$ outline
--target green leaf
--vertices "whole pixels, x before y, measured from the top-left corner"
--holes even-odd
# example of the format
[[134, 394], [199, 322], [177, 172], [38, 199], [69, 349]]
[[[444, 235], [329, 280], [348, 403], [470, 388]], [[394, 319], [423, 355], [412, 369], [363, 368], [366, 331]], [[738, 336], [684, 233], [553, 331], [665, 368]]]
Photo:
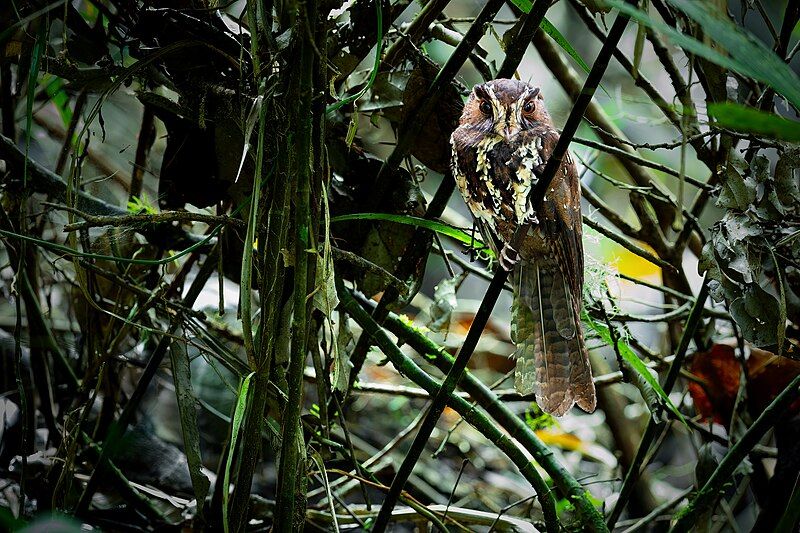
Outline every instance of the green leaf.
[[[543, 18], [539, 28], [544, 31], [587, 73], [590, 71], [590, 68], [577, 51], [563, 35], [547, 18]], [[529, 0], [511, 0], [513, 4], [526, 14], [530, 13], [533, 3]]]
[[415, 226], [434, 231], [452, 238], [465, 244], [474, 246], [491, 257], [495, 256], [484, 243], [461, 229], [456, 228], [440, 221], [432, 220], [406, 215], [399, 215], [384, 213], [356, 213], [358, 214], [342, 215], [332, 218], [330, 222], [338, 222], [358, 220], [380, 220]]
[[[680, 420], [686, 425], [684, 417], [673, 403], [660, 385], [658, 381], [643, 362], [619, 336], [617, 336], [616, 343], [616, 347], [622, 357], [643, 379], [656, 393], [664, 403], [676, 416]], [[609, 345], [613, 345], [612, 335], [607, 326], [597, 323], [583, 310], [581, 319], [594, 331], [600, 336], [603, 341]]]
[[556, 27], [549, 22], [547, 18], [543, 18], [539, 28], [544, 31], [587, 73], [590, 71], [590, 67], [571, 44]]
[[158, 209], [150, 202], [145, 192], [143, 192], [141, 197], [133, 196], [128, 200], [127, 207], [127, 211], [132, 214], [148, 214], [153, 215], [158, 213]]
[[646, 13], [622, 0], [606, 0], [607, 4], [611, 5], [632, 18], [664, 34], [674, 43], [688, 52], [702, 57], [718, 65], [767, 84], [783, 96], [796, 107], [800, 107], [800, 79], [783, 60], [762, 42], [750, 33], [734, 24], [730, 20], [722, 18], [705, 3], [694, 0], [668, 0], [669, 3], [682, 11], [701, 26], [705, 35], [713, 39], [727, 54], [721, 52], [676, 29], [661, 21], [653, 19]]
[[774, 114], [738, 104], [729, 102], [727, 103], [714, 103], [708, 105], [708, 114], [716, 120], [717, 125], [731, 130], [762, 135], [772, 138], [792, 142], [800, 142], [800, 122], [785, 119]]
[[526, 14], [529, 13], [533, 5], [532, 0], [511, 0], [513, 4]]
[[44, 74], [40, 80], [40, 85], [43, 86], [46, 93], [57, 109], [61, 117], [64, 127], [67, 128], [72, 118], [72, 110], [70, 107], [70, 99], [64, 88], [64, 80], [50, 74]]
[[228, 505], [229, 503], [229, 489], [230, 484], [231, 470], [233, 459], [236, 454], [236, 447], [238, 439], [249, 403], [250, 384], [255, 374], [256, 373], [252, 372], [246, 376], [241, 385], [233, 417], [231, 432], [231, 439], [227, 456], [225, 468], [222, 495], [222, 500], [223, 528], [225, 533], [229, 533]]
[[[197, 503], [197, 516], [202, 518], [204, 503], [210, 484], [209, 480], [202, 471], [202, 457], [200, 447], [200, 437], [197, 420], [197, 398], [192, 388], [190, 363], [185, 342], [176, 339], [171, 346], [170, 353], [177, 403], [180, 415], [184, 449], [187, 459], [191, 480]], [[181, 339], [181, 332], [176, 332], [176, 338]]]

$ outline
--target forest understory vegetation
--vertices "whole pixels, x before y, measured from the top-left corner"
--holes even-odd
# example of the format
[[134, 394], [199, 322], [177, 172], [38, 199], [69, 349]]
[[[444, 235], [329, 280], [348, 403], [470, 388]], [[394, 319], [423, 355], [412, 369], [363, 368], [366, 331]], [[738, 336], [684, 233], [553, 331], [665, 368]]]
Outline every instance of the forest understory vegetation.
[[[798, 531], [800, 519], [800, 2], [789, 0], [359, 0], [342, 2], [301, 0], [8, 0], [0, 9], [0, 531], [386, 531]], [[473, 86], [505, 77], [539, 86], [581, 178], [585, 264], [582, 321], [597, 390], [597, 410], [552, 417], [514, 389], [510, 285], [457, 192], [451, 164], [451, 137]], [[558, 169], [552, 165], [541, 172], [543, 190]], [[534, 187], [534, 206], [545, 192]]]

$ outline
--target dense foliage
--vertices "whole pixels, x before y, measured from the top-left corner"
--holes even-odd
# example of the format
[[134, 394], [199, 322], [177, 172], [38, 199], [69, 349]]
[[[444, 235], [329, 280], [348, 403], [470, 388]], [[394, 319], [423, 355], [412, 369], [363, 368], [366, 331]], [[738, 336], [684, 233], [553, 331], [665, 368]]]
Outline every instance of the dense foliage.
[[[800, 151], [799, 2], [708, 0], [486, 0], [361, 0], [342, 2], [243, 0], [13, 0], [0, 4], [0, 275], [5, 298], [0, 306], [0, 529], [21, 529], [49, 521], [67, 529], [142, 530], [157, 528], [225, 530], [373, 530], [385, 496], [404, 487], [397, 504], [382, 507], [395, 527], [446, 530], [794, 531], [800, 520], [800, 425], [795, 418], [800, 390]], [[551, 418], [510, 388], [509, 300], [491, 252], [479, 241], [450, 173], [450, 137], [472, 84], [514, 75], [539, 85], [581, 171], [587, 264], [583, 314], [598, 391], [598, 411]], [[422, 454], [409, 445], [419, 428], [428, 446]], [[424, 429], [427, 408], [438, 423], [432, 434]]]

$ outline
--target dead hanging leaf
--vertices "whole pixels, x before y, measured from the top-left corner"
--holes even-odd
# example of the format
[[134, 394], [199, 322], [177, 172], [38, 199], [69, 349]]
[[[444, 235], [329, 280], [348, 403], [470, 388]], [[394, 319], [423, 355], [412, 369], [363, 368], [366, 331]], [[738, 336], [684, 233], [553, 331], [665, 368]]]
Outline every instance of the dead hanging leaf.
[[466, 277], [467, 273], [463, 272], [452, 278], [446, 279], [439, 283], [435, 288], [433, 301], [429, 309], [430, 321], [428, 326], [432, 331], [441, 332], [445, 332], [449, 331], [452, 314], [457, 305], [456, 291]]
[[353, 366], [350, 360], [350, 354], [355, 344], [354, 338], [349, 326], [348, 316], [343, 313], [339, 313], [339, 325], [334, 346], [333, 368], [332, 385], [335, 391], [346, 392], [349, 382], [350, 373]]
[[710, 351], [695, 354], [690, 371], [705, 382], [703, 386], [691, 380], [688, 386], [697, 410], [705, 419], [711, 418], [717, 423], [727, 426], [730, 421], [739, 385], [739, 377], [740, 367], [734, 355], [734, 347], [726, 345], [715, 344]]
[[792, 328], [786, 326], [787, 317], [795, 324], [790, 308], [793, 296], [798, 293], [797, 286], [787, 274], [800, 259], [800, 246], [794, 245], [792, 235], [800, 221], [800, 211], [797, 200], [800, 195], [796, 166], [800, 158], [794, 150], [782, 147], [774, 174], [770, 173], [770, 163], [764, 156], [756, 156], [750, 164], [741, 159], [732, 159], [727, 166], [723, 182], [718, 191], [717, 206], [727, 209], [724, 215], [712, 228], [711, 236], [704, 247], [699, 269], [707, 274], [711, 296], [717, 301], [727, 301], [733, 317], [746, 340], [762, 348], [779, 352], [785, 340], [791, 340]]
[[[424, 198], [414, 177], [403, 168], [395, 169], [386, 179], [393, 185], [383, 198], [377, 201], [373, 196], [373, 183], [381, 168], [383, 161], [358, 149], [356, 143], [350, 150], [343, 144], [331, 144], [329, 152], [334, 172], [330, 196], [331, 217], [369, 212], [375, 212], [423, 217], [425, 210]], [[428, 232], [423, 243], [409, 249], [412, 237], [416, 231], [416, 227], [387, 221], [353, 220], [339, 222], [332, 225], [332, 238], [338, 248], [350, 252], [379, 267], [396, 277], [406, 286], [400, 288], [403, 298], [399, 306], [416, 294], [423, 276], [427, 257], [432, 241], [432, 233]], [[387, 289], [387, 277], [379, 275], [375, 270], [353, 262], [342, 261], [337, 266], [337, 273], [345, 279], [355, 281], [362, 292], [369, 298]], [[398, 271], [403, 264], [403, 272]]]
[[316, 254], [317, 260], [316, 273], [315, 292], [313, 298], [313, 306], [322, 312], [326, 317], [330, 317], [337, 306], [339, 302], [335, 286], [335, 276], [333, 259], [329, 256], [325, 258], [320, 253]]
[[[463, 102], [457, 89], [451, 84], [444, 88], [436, 107], [436, 111], [427, 118], [419, 134], [414, 138], [411, 153], [415, 157], [432, 170], [443, 174], [447, 172], [451, 161], [451, 155], [450, 136], [458, 124], [463, 107]], [[438, 65], [426, 60], [421, 60], [411, 75], [406, 85], [403, 95], [403, 122], [419, 108], [431, 84], [438, 72]]]
[[[702, 385], [693, 381], [689, 383], [689, 390], [698, 412], [705, 418], [728, 427], [733, 411], [739, 386], [740, 364], [736, 358], [734, 346], [726, 344], [715, 344], [708, 352], [695, 353], [690, 371], [703, 381]], [[748, 380], [746, 387], [749, 408], [752, 413], [760, 413], [800, 372], [800, 362], [778, 356], [770, 352], [750, 346], [750, 355], [747, 360]], [[800, 402], [795, 402], [790, 409], [793, 413], [800, 409]]]

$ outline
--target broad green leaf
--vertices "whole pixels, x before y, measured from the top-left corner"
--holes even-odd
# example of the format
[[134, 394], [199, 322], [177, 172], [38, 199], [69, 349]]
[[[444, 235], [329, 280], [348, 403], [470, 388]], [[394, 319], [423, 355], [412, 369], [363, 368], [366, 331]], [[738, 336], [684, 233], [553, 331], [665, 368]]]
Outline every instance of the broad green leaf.
[[[616, 341], [616, 347], [620, 354], [656, 393], [663, 401], [666, 406], [686, 425], [684, 417], [673, 403], [660, 385], [658, 381], [642, 361], [618, 335]], [[582, 320], [594, 331], [598, 334], [603, 341], [609, 345], [614, 345], [611, 334], [607, 326], [600, 324], [595, 321], [584, 311], [582, 313]]]
[[663, 22], [652, 18], [647, 14], [622, 0], [606, 0], [607, 3], [634, 19], [664, 34], [674, 43], [688, 52], [702, 57], [718, 65], [765, 83], [782, 95], [795, 106], [800, 107], [800, 78], [772, 50], [750, 33], [734, 24], [729, 20], [722, 18], [704, 2], [693, 0], [668, 0], [670, 4], [676, 7], [701, 25], [704, 33], [718, 44], [727, 54], [720, 52], [690, 36], [675, 29]]
[[141, 197], [133, 196], [127, 201], [127, 211], [132, 214], [146, 214], [155, 215], [160, 211], [149, 201], [146, 192], [142, 192]]
[[222, 496], [222, 500], [223, 528], [225, 533], [229, 532], [228, 506], [229, 502], [229, 493], [231, 470], [233, 459], [236, 454], [236, 448], [239, 434], [242, 428], [242, 424], [249, 404], [250, 393], [250, 385], [255, 373], [252, 372], [246, 376], [241, 385], [233, 417], [231, 432], [231, 438], [225, 466]]
[[67, 128], [72, 119], [72, 110], [70, 107], [70, 99], [64, 88], [64, 82], [61, 78], [46, 73], [39, 82], [43, 85], [46, 93], [57, 109], [61, 117], [64, 127]]
[[708, 106], [708, 114], [715, 119], [717, 125], [731, 130], [762, 135], [772, 138], [792, 142], [800, 142], [800, 122], [788, 120], [771, 113], [734, 103], [715, 103]]
[[358, 220], [380, 220], [415, 226], [434, 231], [452, 238], [467, 245], [472, 245], [493, 258], [494, 255], [484, 243], [462, 230], [439, 221], [426, 219], [407, 215], [399, 215], [383, 213], [356, 213], [358, 214], [342, 215], [332, 218], [331, 222], [338, 222]]

